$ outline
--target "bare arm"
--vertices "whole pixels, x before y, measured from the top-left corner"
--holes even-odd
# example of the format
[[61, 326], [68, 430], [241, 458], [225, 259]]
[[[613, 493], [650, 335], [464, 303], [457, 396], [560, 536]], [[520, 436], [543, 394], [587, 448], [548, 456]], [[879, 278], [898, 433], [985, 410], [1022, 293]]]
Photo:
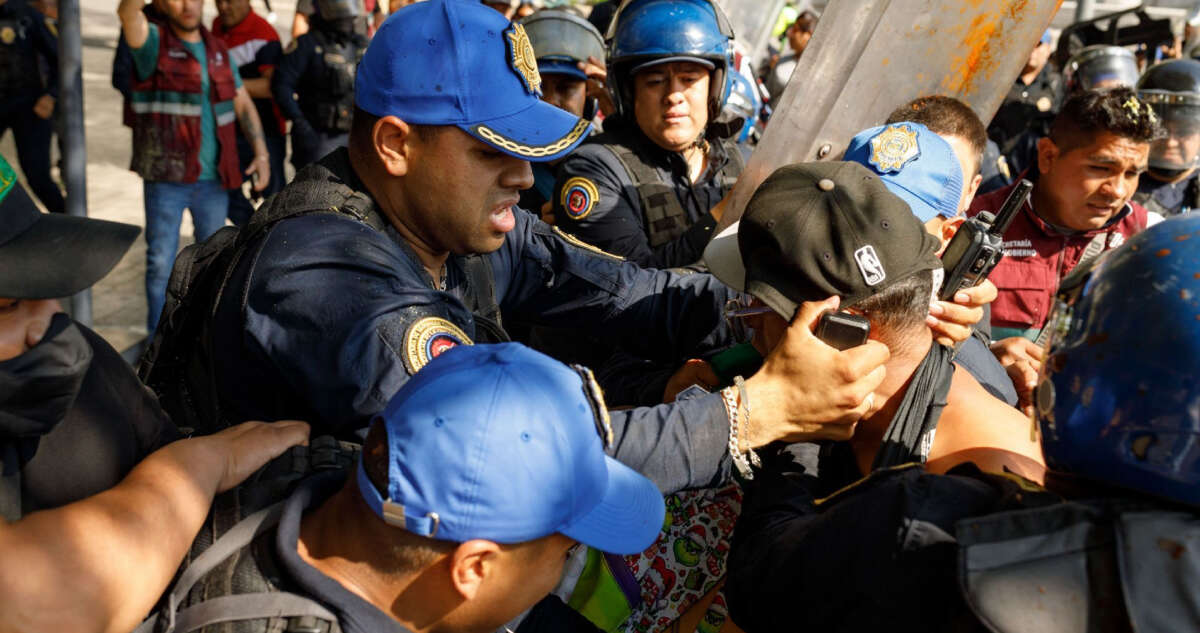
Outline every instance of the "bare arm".
[[245, 423], [210, 436], [177, 441], [151, 454], [114, 488], [60, 508], [33, 513], [16, 522], [0, 526], [0, 614], [0, 631], [50, 631], [109, 632], [130, 631], [147, 615], [175, 573], [207, 515], [214, 495], [239, 483], [275, 456], [308, 437], [308, 425], [301, 422]]
[[263, 190], [268, 184], [271, 176], [269, 162], [269, 156], [259, 116], [245, 85], [237, 90], [234, 102], [234, 108], [241, 129], [245, 138], [252, 146], [255, 156], [249, 167], [245, 171], [246, 175], [257, 174], [258, 178], [254, 188], [259, 191]]
[[295, 12], [292, 28], [292, 38], [295, 39], [309, 31], [309, 20], [308, 16], [300, 12]]
[[1034, 423], [1018, 411], [992, 396], [966, 371], [960, 369], [955, 372], [947, 405], [939, 422], [927, 465], [928, 470], [939, 473], [944, 472], [963, 462], [974, 461], [982, 470], [996, 472], [1008, 470], [1040, 483], [1044, 477], [1045, 464], [1039, 439], [1032, 431]]
[[243, 78], [243, 86], [248, 94], [253, 99], [269, 99], [273, 98], [270, 85], [272, 76], [275, 68], [271, 67], [264, 71], [262, 77], [249, 79]]
[[148, 23], [142, 11], [144, 4], [143, 0], [120, 0], [117, 11], [122, 25], [123, 34], [128, 45], [134, 49], [141, 48], [145, 43], [148, 36]]

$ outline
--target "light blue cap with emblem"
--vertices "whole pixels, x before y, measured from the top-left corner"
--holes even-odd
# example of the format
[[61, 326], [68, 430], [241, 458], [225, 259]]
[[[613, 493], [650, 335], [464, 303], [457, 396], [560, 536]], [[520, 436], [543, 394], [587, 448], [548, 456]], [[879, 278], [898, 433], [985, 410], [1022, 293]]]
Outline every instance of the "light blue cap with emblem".
[[850, 143], [843, 160], [857, 162], [877, 173], [890, 191], [906, 201], [914, 214], [924, 223], [937, 216], [954, 217], [958, 215], [964, 180], [960, 164], [952, 148], [944, 139], [921, 124], [909, 122], [903, 122], [871, 128], [857, 134]]
[[459, 542], [480, 538], [500, 543], [521, 543], [558, 533], [607, 553], [635, 554], [652, 545], [660, 532], [665, 512], [662, 494], [650, 480], [604, 453], [615, 439], [599, 387], [587, 369], [569, 366], [517, 343], [494, 345], [462, 345], [446, 350], [413, 376], [390, 401], [375, 423], [384, 425], [388, 450], [388, 481], [382, 495], [358, 464], [358, 486], [365, 501], [386, 523], [426, 537]]
[[410, 124], [439, 126], [453, 125], [502, 152], [533, 162], [550, 161], [566, 155], [587, 136], [591, 123], [541, 100], [541, 80], [534, 51], [523, 25], [511, 23], [498, 12], [478, 2], [459, 0], [428, 0], [403, 7], [388, 18], [373, 37], [359, 65], [356, 76], [355, 105], [374, 116], [396, 116]]

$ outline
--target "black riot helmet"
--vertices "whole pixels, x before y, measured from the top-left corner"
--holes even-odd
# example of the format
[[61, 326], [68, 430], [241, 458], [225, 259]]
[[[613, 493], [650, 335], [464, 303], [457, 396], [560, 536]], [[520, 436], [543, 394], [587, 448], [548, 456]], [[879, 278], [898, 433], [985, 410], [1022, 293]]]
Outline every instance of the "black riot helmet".
[[1093, 45], [1081, 49], [1070, 58], [1064, 68], [1064, 79], [1069, 94], [1090, 90], [1106, 90], [1118, 87], [1133, 87], [1138, 80], [1138, 66], [1136, 56], [1129, 49], [1118, 46], [1106, 45]]
[[325, 20], [331, 21], [348, 18], [354, 18], [359, 16], [361, 12], [360, 7], [361, 0], [317, 0], [316, 5], [318, 14]]
[[1167, 138], [1152, 142], [1149, 160], [1150, 169], [1168, 177], [1177, 175], [1196, 166], [1200, 157], [1200, 61], [1192, 59], [1177, 59], [1159, 63], [1146, 70], [1137, 84], [1138, 97], [1152, 106], [1168, 132]]
[[546, 8], [518, 21], [523, 25], [532, 45], [541, 74], [567, 74], [586, 80], [587, 76], [576, 64], [587, 61], [590, 56], [602, 62], [606, 58], [603, 36], [590, 22], [570, 12]]

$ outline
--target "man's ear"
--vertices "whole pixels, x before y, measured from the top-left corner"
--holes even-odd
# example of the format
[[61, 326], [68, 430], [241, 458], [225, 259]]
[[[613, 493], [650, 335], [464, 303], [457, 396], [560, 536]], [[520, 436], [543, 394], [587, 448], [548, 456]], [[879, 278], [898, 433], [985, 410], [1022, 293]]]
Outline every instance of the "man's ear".
[[475, 598], [488, 575], [494, 573], [500, 552], [500, 546], [488, 540], [475, 539], [463, 543], [456, 548], [449, 558], [451, 581], [456, 591], [467, 601]]
[[959, 209], [959, 213], [965, 213], [969, 208], [981, 184], [983, 179], [981, 174], [977, 172], [971, 181], [964, 188], [961, 204], [961, 208]]
[[944, 221], [940, 228], [940, 239], [945, 243], [952, 239], [966, 219], [965, 216], [960, 215], [953, 218], [949, 218]]
[[386, 116], [378, 119], [371, 128], [372, 147], [381, 164], [389, 175], [397, 177], [406, 175], [412, 159], [412, 146], [415, 136], [412, 126], [396, 116]]
[[1039, 173], [1044, 174], [1048, 173], [1051, 169], [1054, 163], [1061, 154], [1060, 148], [1048, 137], [1043, 137], [1037, 141], [1037, 157]]

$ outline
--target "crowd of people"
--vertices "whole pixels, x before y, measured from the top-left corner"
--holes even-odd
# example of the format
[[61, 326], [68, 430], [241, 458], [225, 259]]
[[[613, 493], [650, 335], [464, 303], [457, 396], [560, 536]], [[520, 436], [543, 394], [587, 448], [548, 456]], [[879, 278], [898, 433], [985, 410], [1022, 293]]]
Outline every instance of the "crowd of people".
[[[1180, 631], [1197, 627], [1197, 548], [1200, 309], [1200, 179], [1200, 62], [1167, 49], [1083, 46], [1059, 69], [1050, 64], [1051, 33], [1041, 38], [991, 123], [954, 96], [920, 95], [846, 140], [838, 159], [781, 166], [757, 187], [737, 222], [728, 223], [726, 201], [777, 98], [790, 83], [821, 16], [804, 9], [781, 29], [788, 51], [745, 64], [729, 21], [713, 0], [631, 0], [601, 3], [588, 14], [524, 1], [393, 0], [386, 18], [375, 0], [317, 0], [301, 8], [288, 47], [246, 0], [218, 0], [211, 30], [203, 27], [201, 0], [120, 0], [121, 40], [114, 66], [145, 197], [150, 345], [135, 371], [94, 331], [63, 314], [57, 302], [106, 276], [139, 234], [126, 224], [42, 212], [0, 156], [0, 630], [517, 632], [562, 631]], [[1017, 207], [998, 244], [1002, 255], [983, 283], [941, 293], [956, 244], [985, 230], [1012, 197]], [[52, 22], [0, 1], [0, 42], [9, 47], [7, 15], [23, 21], [20, 46], [46, 49]], [[45, 96], [4, 104], [48, 121]], [[183, 210], [193, 216], [196, 242], [177, 254]]]

